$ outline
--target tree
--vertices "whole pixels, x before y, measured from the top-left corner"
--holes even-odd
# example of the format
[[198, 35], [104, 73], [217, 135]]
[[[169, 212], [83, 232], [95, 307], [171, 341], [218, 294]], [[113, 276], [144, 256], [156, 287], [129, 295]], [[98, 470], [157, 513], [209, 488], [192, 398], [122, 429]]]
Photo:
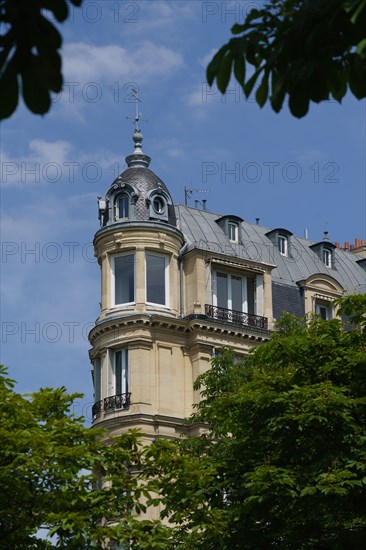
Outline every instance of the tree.
[[26, 106], [35, 114], [44, 114], [49, 111], [51, 103], [51, 92], [61, 92], [63, 81], [61, 69], [61, 58], [59, 51], [62, 45], [62, 37], [47, 15], [51, 15], [60, 23], [65, 21], [69, 14], [69, 2], [75, 6], [80, 6], [83, 0], [0, 0], [0, 22], [4, 31], [0, 38], [0, 120], [11, 116], [17, 107], [20, 93], [22, 95]]
[[311, 548], [324, 549], [364, 548], [366, 533], [366, 323], [366, 295], [340, 300], [340, 313], [350, 315], [353, 325], [345, 326], [337, 319], [324, 321], [315, 316], [309, 323], [286, 314], [269, 342], [258, 347], [244, 361], [237, 363], [230, 349], [214, 359], [212, 368], [198, 378], [195, 387], [201, 389], [202, 399], [190, 421], [205, 425], [210, 429], [201, 436], [173, 443], [159, 442], [164, 459], [160, 461], [161, 499], [166, 515], [176, 523], [175, 535], [185, 549], [225, 550], [266, 548], [297, 549]]
[[263, 107], [268, 98], [275, 113], [280, 111], [287, 96], [290, 110], [295, 117], [303, 117], [308, 112], [310, 100], [316, 103], [333, 98], [340, 103], [349, 88], [352, 94], [358, 99], [366, 97], [366, 0], [267, 0], [261, 9], [254, 9], [249, 12], [243, 24], [235, 24], [231, 30], [234, 37], [217, 52], [207, 68], [207, 80], [211, 86], [216, 79], [219, 90], [225, 94], [232, 72], [243, 89], [246, 97], [250, 95], [257, 81], [261, 76], [261, 81], [256, 89], [255, 96], [258, 106]]
[[[106, 443], [103, 431], [85, 427], [82, 418], [74, 417], [70, 412], [74, 400], [81, 396], [77, 394], [68, 395], [65, 388], [54, 389], [46, 388], [34, 393], [27, 398], [15, 392], [13, 383], [8, 377], [2, 366], [0, 372], [0, 487], [0, 547], [4, 550], [48, 549], [55, 547], [70, 550], [85, 550], [91, 548], [103, 548], [106, 541], [113, 541], [119, 544], [133, 543], [133, 547], [139, 549], [165, 549], [166, 529], [161, 523], [142, 519], [140, 514], [146, 510], [141, 499], [149, 497], [149, 487], [137, 473], [142, 469], [144, 458], [138, 435], [133, 431]], [[38, 531], [42, 528], [55, 539], [42, 539]]]

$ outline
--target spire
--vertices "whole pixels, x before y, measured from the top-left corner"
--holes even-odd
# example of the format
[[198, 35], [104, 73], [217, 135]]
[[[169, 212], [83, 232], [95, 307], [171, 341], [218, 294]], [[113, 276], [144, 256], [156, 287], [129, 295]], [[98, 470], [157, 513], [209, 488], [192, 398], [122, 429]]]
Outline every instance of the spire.
[[139, 128], [139, 121], [142, 120], [142, 115], [139, 111], [138, 103], [141, 102], [137, 90], [133, 89], [132, 94], [136, 101], [136, 110], [134, 119], [135, 131], [133, 136], [134, 146], [134, 150], [133, 154], [126, 157], [126, 163], [129, 168], [134, 167], [149, 167], [150, 162], [151, 158], [143, 153], [142, 148], [142, 144], [143, 136], [141, 131]]

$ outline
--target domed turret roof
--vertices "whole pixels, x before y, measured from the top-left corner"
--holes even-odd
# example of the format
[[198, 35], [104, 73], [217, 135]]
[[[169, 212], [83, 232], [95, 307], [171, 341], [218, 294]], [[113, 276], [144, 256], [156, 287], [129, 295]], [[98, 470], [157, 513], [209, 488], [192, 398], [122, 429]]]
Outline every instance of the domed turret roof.
[[[171, 196], [166, 186], [162, 181], [149, 167], [151, 158], [143, 153], [141, 145], [143, 137], [140, 130], [136, 129], [133, 138], [135, 144], [134, 153], [126, 157], [127, 169], [122, 172], [114, 181], [106, 194], [104, 208], [101, 217], [101, 226], [131, 221], [160, 221], [176, 227], [175, 210]], [[128, 202], [128, 215], [123, 217], [116, 206], [119, 199], [122, 195], [126, 195]]]

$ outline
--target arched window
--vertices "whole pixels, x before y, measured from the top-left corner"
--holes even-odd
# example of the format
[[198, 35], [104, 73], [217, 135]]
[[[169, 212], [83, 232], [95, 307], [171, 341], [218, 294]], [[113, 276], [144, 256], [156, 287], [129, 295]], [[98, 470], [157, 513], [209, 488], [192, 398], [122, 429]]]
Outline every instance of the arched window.
[[159, 214], [163, 214], [165, 210], [166, 203], [163, 197], [159, 196], [155, 196], [153, 200], [153, 207], [156, 213]]
[[116, 199], [116, 219], [129, 218], [129, 196], [125, 193], [121, 193]]

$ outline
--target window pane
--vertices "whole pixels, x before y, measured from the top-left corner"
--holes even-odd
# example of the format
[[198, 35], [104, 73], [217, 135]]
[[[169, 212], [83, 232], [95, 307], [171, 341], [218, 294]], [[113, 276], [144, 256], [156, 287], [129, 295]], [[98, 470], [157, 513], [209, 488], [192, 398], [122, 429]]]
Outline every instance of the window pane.
[[228, 308], [228, 292], [227, 275], [223, 273], [217, 273], [216, 277], [217, 285], [217, 306], [219, 307]]
[[236, 224], [230, 223], [228, 225], [229, 240], [236, 242], [238, 241], [238, 227]]
[[279, 236], [278, 240], [279, 250], [282, 255], [287, 255], [287, 240], [285, 237], [281, 236]]
[[232, 303], [232, 309], [238, 311], [242, 311], [243, 304], [242, 283], [242, 278], [240, 277], [235, 276], [231, 276], [231, 281]]
[[101, 362], [100, 358], [96, 358], [94, 362], [94, 392], [95, 402], [97, 402], [101, 400]]
[[247, 313], [252, 314], [256, 313], [255, 312], [255, 280], [248, 277], [247, 280], [247, 295], [248, 309]]
[[127, 377], [128, 373], [127, 368], [127, 351], [125, 348], [124, 350], [116, 351], [115, 354], [115, 395], [120, 395], [128, 392], [127, 385]]
[[331, 252], [327, 249], [323, 249], [323, 260], [324, 264], [328, 267], [331, 267]]
[[120, 218], [128, 218], [129, 216], [129, 197], [126, 195], [121, 195], [118, 200], [119, 219]]
[[316, 304], [315, 309], [315, 313], [319, 315], [323, 320], [327, 320], [332, 318], [332, 306], [329, 306], [320, 304]]
[[132, 302], [134, 301], [134, 254], [127, 254], [122, 256], [116, 256], [114, 259], [115, 290], [115, 304], [120, 304]]
[[166, 258], [162, 256], [158, 256], [149, 254], [146, 254], [146, 286], [147, 302], [149, 302], [166, 305], [165, 278]]

